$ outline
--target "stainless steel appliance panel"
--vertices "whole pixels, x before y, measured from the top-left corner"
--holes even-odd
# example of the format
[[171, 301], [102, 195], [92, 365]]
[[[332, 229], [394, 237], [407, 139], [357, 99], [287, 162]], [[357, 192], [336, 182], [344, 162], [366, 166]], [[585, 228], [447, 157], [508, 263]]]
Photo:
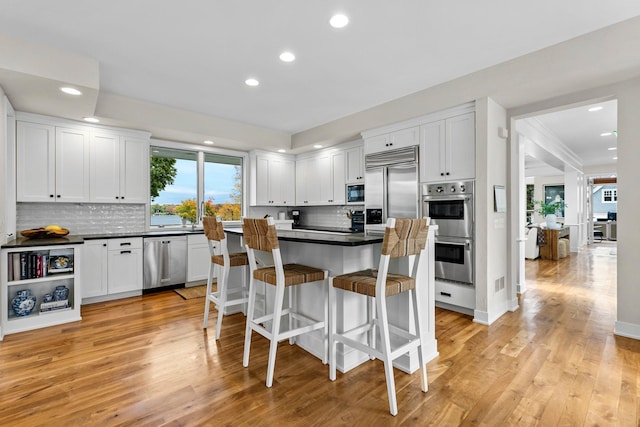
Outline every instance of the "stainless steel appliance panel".
[[466, 182], [435, 184], [428, 184], [423, 185], [423, 215], [430, 217], [431, 223], [439, 226], [435, 236], [446, 236], [461, 237], [474, 239], [474, 185], [473, 181], [467, 181]]
[[474, 284], [473, 240], [469, 239], [448, 237], [448, 238], [441, 237], [436, 239], [435, 244], [435, 279], [448, 280], [468, 284]]
[[186, 236], [165, 236], [165, 237], [144, 238], [144, 259], [143, 282], [143, 289], [150, 289], [186, 283], [186, 263], [187, 245]]
[[387, 213], [385, 220], [390, 217], [395, 218], [418, 218], [418, 202], [419, 198], [418, 194], [417, 173], [417, 166], [414, 162], [410, 164], [396, 165], [387, 167]]
[[418, 160], [418, 147], [408, 147], [402, 149], [370, 154], [365, 157], [365, 195], [366, 221], [367, 225], [373, 225], [369, 229], [378, 229], [380, 224], [384, 224], [389, 217], [415, 218], [419, 216]]

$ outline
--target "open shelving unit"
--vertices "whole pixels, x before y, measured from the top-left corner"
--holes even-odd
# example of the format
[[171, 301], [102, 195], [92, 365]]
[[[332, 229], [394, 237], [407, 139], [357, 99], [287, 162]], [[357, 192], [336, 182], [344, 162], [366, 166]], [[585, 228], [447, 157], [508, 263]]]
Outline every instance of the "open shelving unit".
[[[80, 309], [81, 298], [76, 279], [78, 272], [78, 266], [75, 262], [80, 258], [77, 245], [55, 245], [53, 246], [37, 246], [2, 249], [0, 260], [0, 316], [2, 327], [0, 333], [0, 338], [7, 334], [14, 333], [81, 320]], [[20, 316], [16, 314], [12, 306], [12, 302], [19, 291], [28, 290], [30, 294], [36, 296], [36, 302], [30, 314]], [[44, 302], [44, 296], [50, 294], [53, 298], [57, 286], [62, 286], [68, 288], [68, 296], [49, 302]]]

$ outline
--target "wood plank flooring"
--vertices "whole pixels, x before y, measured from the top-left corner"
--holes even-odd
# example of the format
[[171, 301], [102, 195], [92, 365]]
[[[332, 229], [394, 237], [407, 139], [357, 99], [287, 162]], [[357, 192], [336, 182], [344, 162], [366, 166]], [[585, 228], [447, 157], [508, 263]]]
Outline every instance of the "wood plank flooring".
[[[259, 426], [288, 425], [297, 426], [345, 425], [366, 426], [407, 425], [565, 426], [599, 425], [640, 426], [640, 341], [614, 336], [616, 268], [615, 245], [598, 244], [560, 261], [526, 261], [529, 290], [520, 298], [521, 307], [488, 327], [473, 323], [469, 316], [437, 309], [436, 328], [440, 356], [429, 363], [429, 393], [422, 393], [418, 376], [395, 371], [399, 415], [393, 418], [388, 411], [383, 366], [378, 360], [367, 363], [329, 382], [328, 367], [296, 346], [280, 343], [273, 388], [266, 389], [267, 340], [254, 335], [249, 369], [242, 367], [244, 316], [235, 314], [224, 319], [221, 341], [214, 341], [214, 329], [208, 332], [201, 328], [204, 299], [184, 300], [173, 291], [82, 307], [82, 322], [7, 336], [0, 344], [0, 426], [120, 426], [191, 426], [208, 425]], [[209, 321], [215, 325], [215, 311]]]

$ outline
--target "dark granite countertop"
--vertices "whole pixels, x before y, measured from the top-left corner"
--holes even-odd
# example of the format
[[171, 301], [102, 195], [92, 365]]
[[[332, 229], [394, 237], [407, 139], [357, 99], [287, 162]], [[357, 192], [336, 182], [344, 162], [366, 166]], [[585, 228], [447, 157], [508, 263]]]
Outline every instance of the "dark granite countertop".
[[[284, 241], [300, 242], [304, 243], [319, 244], [342, 246], [358, 246], [382, 243], [384, 237], [380, 235], [373, 236], [362, 233], [347, 233], [341, 232], [321, 231], [305, 229], [306, 230], [277, 230], [278, 239]], [[225, 231], [230, 234], [241, 235], [243, 234], [241, 227], [225, 227]]]

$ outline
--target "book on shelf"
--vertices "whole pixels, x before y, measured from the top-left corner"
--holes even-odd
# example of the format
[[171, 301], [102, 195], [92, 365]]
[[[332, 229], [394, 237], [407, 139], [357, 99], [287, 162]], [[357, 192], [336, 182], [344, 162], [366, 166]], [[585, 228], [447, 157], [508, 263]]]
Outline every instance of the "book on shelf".
[[68, 298], [67, 300], [53, 301], [44, 303], [44, 302], [40, 304], [40, 312], [42, 313], [55, 311], [59, 310], [68, 309], [69, 307], [69, 303]]
[[[46, 252], [40, 252], [35, 251], [31, 252], [8, 253], [8, 260], [9, 268], [8, 281], [15, 281], [46, 277], [49, 269], [47, 268], [48, 264], [49, 256]], [[72, 271], [72, 266], [71, 268], [66, 271]]]

